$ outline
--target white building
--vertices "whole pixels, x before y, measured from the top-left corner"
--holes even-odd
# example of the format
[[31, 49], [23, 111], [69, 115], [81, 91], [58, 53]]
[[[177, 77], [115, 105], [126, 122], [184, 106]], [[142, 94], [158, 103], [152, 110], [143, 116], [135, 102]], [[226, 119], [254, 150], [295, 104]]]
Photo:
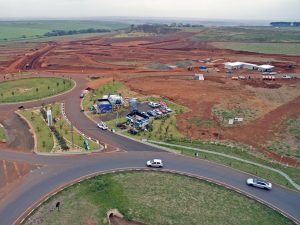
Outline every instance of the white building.
[[262, 72], [272, 72], [272, 71], [274, 67], [275, 66], [269, 65], [260, 65], [259, 67], [258, 65], [258, 70]]
[[202, 74], [195, 74], [194, 79], [195, 80], [204, 80], [204, 75]]
[[121, 105], [124, 104], [124, 101], [122, 96], [118, 95], [105, 95], [101, 98], [103, 99], [107, 99], [111, 102], [110, 103], [114, 105], [117, 104]]
[[242, 68], [243, 63], [241, 62], [228, 62], [226, 63], [225, 64], [225, 69], [232, 70]]

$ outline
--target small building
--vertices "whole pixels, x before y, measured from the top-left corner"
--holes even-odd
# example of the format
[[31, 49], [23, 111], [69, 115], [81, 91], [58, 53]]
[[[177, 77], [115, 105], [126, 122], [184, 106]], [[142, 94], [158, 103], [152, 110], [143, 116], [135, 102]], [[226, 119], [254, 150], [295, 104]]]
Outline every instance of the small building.
[[226, 63], [225, 64], [225, 69], [231, 70], [235, 70], [236, 69], [242, 68], [243, 64], [242, 62], [228, 62]]
[[124, 103], [123, 97], [120, 95], [105, 95], [101, 98], [104, 99], [105, 99], [109, 100], [112, 105], [123, 105]]
[[111, 102], [107, 99], [98, 99], [97, 102], [97, 112], [102, 113], [112, 112], [113, 108], [113, 106]]
[[199, 67], [200, 71], [208, 71], [208, 67], [205, 66], [201, 66]]
[[204, 80], [204, 75], [202, 74], [194, 74], [196, 75], [192, 78], [195, 80]]
[[272, 72], [274, 67], [275, 66], [269, 65], [261, 65], [257, 67], [258, 70], [262, 72]]

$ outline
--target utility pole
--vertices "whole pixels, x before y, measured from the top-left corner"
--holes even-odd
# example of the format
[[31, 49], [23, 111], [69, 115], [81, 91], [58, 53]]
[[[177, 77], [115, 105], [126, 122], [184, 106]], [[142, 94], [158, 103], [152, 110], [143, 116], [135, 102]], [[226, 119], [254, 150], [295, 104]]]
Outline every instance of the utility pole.
[[74, 133], [73, 124], [71, 124], [71, 137], [72, 145], [72, 149], [74, 149]]

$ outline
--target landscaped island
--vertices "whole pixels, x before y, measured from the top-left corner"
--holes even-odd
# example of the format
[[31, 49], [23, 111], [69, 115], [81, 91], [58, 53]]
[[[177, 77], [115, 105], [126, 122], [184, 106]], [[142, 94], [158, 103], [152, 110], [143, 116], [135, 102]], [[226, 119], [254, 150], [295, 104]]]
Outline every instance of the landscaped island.
[[72, 80], [63, 78], [45, 77], [40, 77], [36, 78], [29, 78], [14, 80], [5, 81], [0, 83], [0, 103], [19, 102], [34, 100], [40, 99], [62, 93], [70, 89], [74, 86], [74, 82]]

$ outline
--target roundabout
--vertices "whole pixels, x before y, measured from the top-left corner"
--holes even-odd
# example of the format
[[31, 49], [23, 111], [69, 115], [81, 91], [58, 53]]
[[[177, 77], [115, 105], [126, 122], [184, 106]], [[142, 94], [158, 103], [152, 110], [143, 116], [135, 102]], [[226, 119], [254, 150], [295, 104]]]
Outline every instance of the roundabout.
[[[57, 156], [47, 156], [32, 154], [32, 151], [20, 152], [13, 151], [3, 148], [0, 152], [0, 158], [3, 160], [24, 162], [36, 166], [36, 169], [31, 170], [22, 181], [22, 185], [16, 187], [1, 200], [0, 211], [1, 225], [14, 224], [20, 224], [29, 214], [33, 210], [45, 200], [59, 191], [72, 184], [90, 177], [104, 173], [120, 171], [135, 170], [140, 170], [144, 169], [146, 160], [159, 157], [164, 161], [166, 166], [163, 170], [206, 180], [226, 187], [256, 200], [278, 211], [296, 223], [300, 221], [300, 193], [293, 191], [275, 184], [273, 190], [269, 192], [262, 190], [255, 189], [245, 185], [245, 181], [250, 175], [232, 168], [204, 160], [179, 155], [167, 152], [159, 147], [150, 145], [109, 132], [97, 129], [96, 124], [88, 118], [80, 110], [81, 99], [79, 98], [80, 94], [87, 86], [87, 81], [84, 75], [73, 75], [72, 78], [76, 83], [73, 89], [66, 93], [41, 100], [22, 103], [25, 108], [39, 107], [43, 104], [47, 104], [55, 102], [63, 102], [65, 106], [65, 114], [68, 119], [79, 131], [92, 138], [106, 144], [107, 150], [100, 153], [95, 153], [87, 155]], [[4, 112], [1, 116], [0, 121], [14, 115], [14, 111], [18, 108], [19, 104], [0, 104], [0, 111]], [[29, 128], [24, 127], [22, 132], [27, 133]]]
[[55, 77], [31, 77], [29, 78], [24, 78], [22, 79], [5, 81], [0, 83], [0, 103], [10, 103], [23, 102], [35, 100], [44, 98], [56, 95], [68, 91], [73, 88], [75, 83], [72, 80], [63, 78]]

